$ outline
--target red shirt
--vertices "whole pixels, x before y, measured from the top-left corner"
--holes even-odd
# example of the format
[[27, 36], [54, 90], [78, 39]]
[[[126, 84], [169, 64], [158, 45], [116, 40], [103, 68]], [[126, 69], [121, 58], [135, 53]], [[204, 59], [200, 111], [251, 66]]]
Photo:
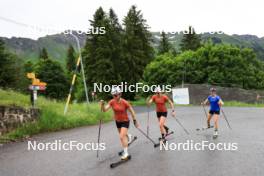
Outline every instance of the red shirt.
[[152, 99], [155, 104], [156, 102], [156, 111], [159, 112], [167, 112], [166, 103], [168, 101], [168, 97], [166, 95], [162, 95], [158, 96], [159, 95], [153, 95], [151, 99]]
[[127, 110], [131, 105], [125, 100], [121, 98], [119, 102], [118, 101], [114, 99], [110, 100], [109, 104], [112, 108], [114, 112], [114, 117], [116, 121], [129, 121], [128, 114], [127, 115]]

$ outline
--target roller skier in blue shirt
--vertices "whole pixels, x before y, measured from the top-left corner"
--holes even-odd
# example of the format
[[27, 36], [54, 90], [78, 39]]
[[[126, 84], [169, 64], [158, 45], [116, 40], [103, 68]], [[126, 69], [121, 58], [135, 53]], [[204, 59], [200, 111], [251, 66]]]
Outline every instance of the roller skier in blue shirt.
[[218, 121], [220, 113], [220, 111], [221, 107], [224, 103], [220, 97], [216, 94], [216, 90], [215, 88], [211, 88], [210, 90], [211, 94], [202, 104], [204, 105], [209, 104], [210, 106], [210, 108], [207, 119], [207, 128], [211, 128], [210, 123], [211, 119], [214, 118], [214, 129], [215, 127], [214, 137], [217, 137], [218, 135]]

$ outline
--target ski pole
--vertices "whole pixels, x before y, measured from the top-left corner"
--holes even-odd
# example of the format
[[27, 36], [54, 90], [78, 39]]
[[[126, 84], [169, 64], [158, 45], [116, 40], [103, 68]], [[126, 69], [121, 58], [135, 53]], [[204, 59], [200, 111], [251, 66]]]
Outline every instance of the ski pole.
[[[101, 129], [102, 119], [100, 119], [99, 122], [99, 126], [98, 139], [98, 146], [100, 141], [100, 137]], [[97, 150], [97, 159], [99, 156], [99, 150]]]
[[185, 133], [189, 135], [189, 133], [186, 129], [180, 122], [177, 118], [173, 117], [176, 121], [182, 128], [185, 132]]
[[137, 128], [143, 135], [153, 143], [155, 148], [158, 146], [153, 139], [152, 139], [148, 136], [147, 135], [144, 131], [139, 128]]
[[207, 115], [206, 110], [204, 104], [202, 104], [205, 115], [207, 121]]
[[147, 124], [147, 136], [149, 136], [149, 108], [148, 106], [148, 111]]
[[232, 129], [226, 116], [223, 110], [224, 109], [221, 109], [222, 115], [223, 113], [224, 118], [227, 123], [228, 126], [230, 130]]
[[[99, 146], [100, 139], [101, 129], [102, 119], [100, 116], [99, 125], [98, 138], [98, 144]], [[99, 156], [99, 150], [97, 150], [97, 159]], [[102, 106], [101, 108], [101, 112], [103, 112]]]

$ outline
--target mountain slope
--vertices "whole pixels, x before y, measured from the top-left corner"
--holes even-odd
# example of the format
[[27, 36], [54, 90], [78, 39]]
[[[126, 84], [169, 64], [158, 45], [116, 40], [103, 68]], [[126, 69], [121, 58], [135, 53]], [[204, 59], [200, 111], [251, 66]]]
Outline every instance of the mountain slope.
[[[39, 38], [38, 40], [34, 40], [26, 38], [19, 38], [13, 37], [9, 39], [9, 38], [0, 38], [4, 41], [6, 45], [8, 50], [14, 53], [20, 58], [24, 60], [30, 60], [34, 62], [35, 61], [39, 58], [39, 52], [44, 46], [47, 50], [50, 58], [54, 59], [58, 61], [63, 64], [65, 63], [66, 56], [67, 52], [67, 50], [70, 44], [76, 49], [77, 48], [77, 44], [73, 36], [69, 35], [59, 34], [55, 34], [57, 35], [50, 35], [43, 37]], [[77, 35], [78, 38], [80, 42], [81, 47], [83, 47], [86, 39], [86, 35]]]
[[[17, 38], [13, 37], [9, 39], [10, 38], [0, 38], [4, 40], [8, 49], [12, 52], [18, 55], [21, 59], [25, 60], [29, 60], [36, 61], [39, 55], [39, 51], [44, 47], [46, 48], [48, 52], [50, 57], [58, 61], [63, 64], [65, 64], [65, 61], [68, 47], [71, 43], [76, 49], [76, 42], [71, 35], [57, 34], [54, 35], [50, 35], [43, 37], [39, 38], [38, 40], [34, 40], [25, 38]], [[215, 43], [225, 43], [230, 44], [241, 47], [245, 47], [252, 48], [256, 53], [258, 58], [264, 61], [264, 37], [260, 38], [256, 36], [252, 35], [241, 35], [213, 34], [205, 33], [201, 35], [203, 41], [210, 39]], [[182, 38], [182, 34], [168, 34], [169, 40], [175, 48], [179, 51], [179, 45]], [[156, 47], [158, 46], [160, 38], [160, 32], [152, 32], [153, 38], [153, 46]], [[79, 39], [81, 47], [83, 47], [85, 43], [86, 37], [84, 34], [80, 35], [76, 33], [75, 34]]]

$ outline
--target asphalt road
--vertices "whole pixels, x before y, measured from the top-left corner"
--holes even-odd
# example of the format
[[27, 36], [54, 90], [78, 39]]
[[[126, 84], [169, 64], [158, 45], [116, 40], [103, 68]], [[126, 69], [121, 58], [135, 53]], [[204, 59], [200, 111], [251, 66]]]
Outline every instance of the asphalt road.
[[[118, 152], [121, 148], [114, 121], [103, 125], [101, 133], [101, 141], [106, 143], [106, 150], [100, 151], [98, 160], [96, 157], [96, 151], [32, 151], [27, 149], [28, 145], [27, 141], [7, 144], [0, 147], [0, 176], [88, 176], [109, 176], [107, 175], [119, 176], [123, 175], [128, 176], [136, 175], [145, 176], [158, 176], [162, 175], [167, 176], [177, 175], [186, 176], [248, 176], [252, 175], [257, 176], [264, 176], [264, 124], [263, 109], [259, 108], [232, 108], [226, 107], [224, 110], [229, 120], [233, 130], [229, 130], [223, 118], [220, 119], [220, 127], [219, 131], [220, 135], [217, 139], [212, 139], [213, 130], [198, 132], [194, 129], [204, 126], [205, 122], [204, 110], [200, 107], [176, 107], [177, 117], [189, 131], [191, 135], [186, 135], [181, 128], [171, 116], [168, 119], [167, 125], [176, 132], [169, 139], [169, 144], [183, 143], [190, 139], [195, 143], [203, 141], [207, 141], [215, 144], [232, 142], [237, 144], [238, 149], [235, 151], [228, 151], [212, 150], [206, 149], [202, 151], [190, 150], [192, 151], [176, 150], [165, 151], [153, 147], [153, 144], [149, 141], [135, 129], [131, 122], [130, 133], [139, 137], [128, 149], [133, 158], [128, 162], [113, 169], [109, 167], [110, 163], [114, 162], [119, 160]], [[48, 133], [35, 136], [29, 140], [46, 143], [60, 140], [63, 142], [76, 141], [83, 143], [92, 142], [97, 142], [98, 126], [92, 126], [73, 129], [54, 133]], [[155, 112], [151, 110], [150, 115], [150, 136], [157, 142], [160, 135]], [[137, 117], [142, 129], [146, 130], [147, 115], [146, 108], [137, 108]]]

